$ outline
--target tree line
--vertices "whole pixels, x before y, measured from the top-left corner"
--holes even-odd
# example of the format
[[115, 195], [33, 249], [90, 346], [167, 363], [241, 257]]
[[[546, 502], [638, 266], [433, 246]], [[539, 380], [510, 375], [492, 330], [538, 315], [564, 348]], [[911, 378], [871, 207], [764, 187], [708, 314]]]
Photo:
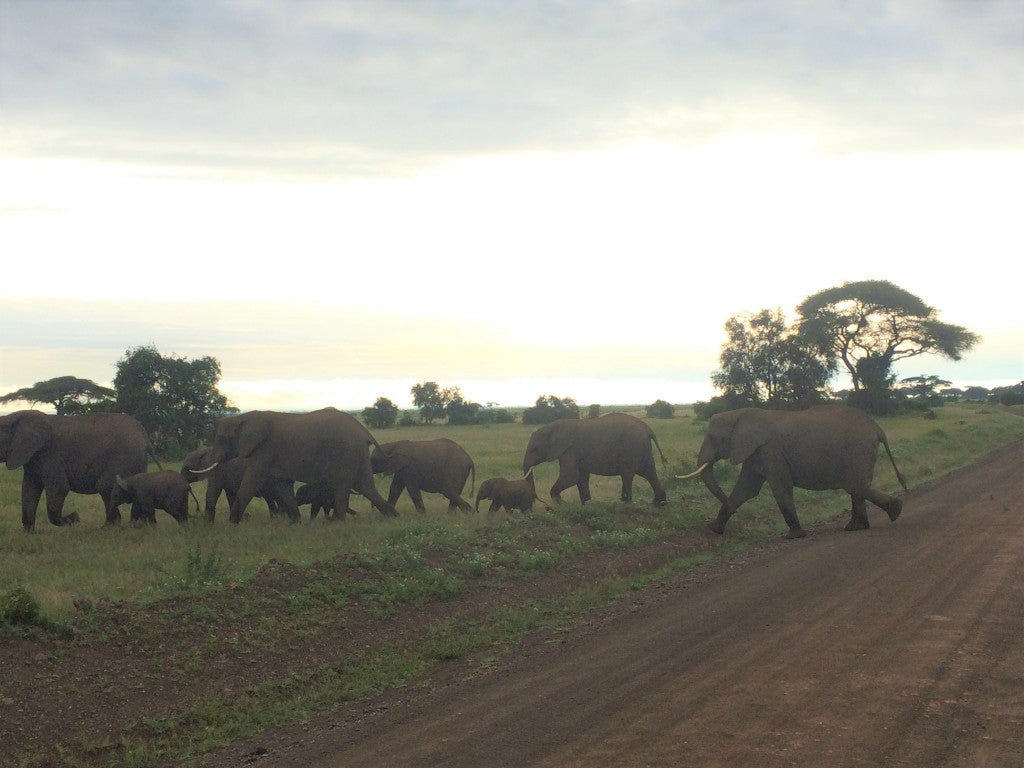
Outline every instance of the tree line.
[[[897, 383], [893, 368], [899, 361], [930, 352], [957, 361], [981, 339], [964, 327], [940, 322], [937, 310], [892, 282], [875, 280], [844, 283], [811, 295], [796, 308], [797, 320], [788, 324], [780, 307], [731, 316], [724, 325], [726, 338], [711, 383], [720, 394], [693, 407], [699, 418], [736, 407], [801, 408], [822, 401], [840, 399], [876, 415], [886, 415], [905, 403], [937, 405], [948, 399], [994, 399], [1007, 404], [1024, 403], [1024, 383], [990, 391], [977, 386], [961, 391], [935, 376], [914, 376]], [[62, 415], [96, 411], [118, 411], [134, 415], [148, 431], [158, 451], [172, 454], [192, 448], [209, 437], [218, 418], [237, 411], [218, 390], [221, 371], [219, 360], [209, 356], [193, 359], [163, 355], [152, 345], [128, 349], [117, 363], [112, 389], [72, 376], [61, 376], [0, 396], [0, 403], [19, 401], [50, 404]], [[511, 410], [468, 400], [458, 387], [443, 387], [432, 381], [416, 383], [410, 390], [419, 417], [404, 413], [385, 396], [361, 411], [363, 419], [371, 428], [433, 423], [442, 419], [453, 425], [512, 422], [517, 417]], [[524, 424], [543, 424], [561, 418], [581, 418], [580, 408], [573, 398], [542, 395], [519, 415]], [[650, 418], [672, 418], [675, 407], [661, 398], [645, 409]], [[834, 392], [829, 385], [843, 369], [850, 378], [851, 388]], [[600, 405], [590, 405], [587, 417], [600, 415]]]

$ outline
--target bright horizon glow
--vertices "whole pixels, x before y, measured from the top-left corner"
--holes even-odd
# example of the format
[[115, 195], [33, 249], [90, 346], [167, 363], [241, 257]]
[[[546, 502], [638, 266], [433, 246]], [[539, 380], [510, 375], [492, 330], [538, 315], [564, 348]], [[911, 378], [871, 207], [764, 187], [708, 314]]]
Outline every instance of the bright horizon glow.
[[270, 1], [249, 15], [212, 0], [169, 30], [158, 6], [143, 1], [115, 12], [102, 3], [66, 4], [59, 19], [17, 1], [0, 12], [0, 251], [5, 255], [0, 286], [0, 394], [68, 373], [108, 384], [126, 349], [153, 343], [163, 355], [214, 356], [222, 363], [222, 389], [240, 408], [366, 407], [380, 395], [407, 404], [411, 382], [435, 381], [479, 402], [527, 405], [546, 393], [602, 404], [708, 399], [728, 317], [778, 306], [788, 317], [806, 296], [850, 280], [887, 279], [937, 308], [940, 318], [982, 335], [982, 343], [958, 364], [923, 355], [900, 364], [899, 376], [938, 374], [960, 386], [1013, 384], [1024, 378], [1017, 282], [1006, 273], [1024, 251], [1017, 200], [1024, 169], [1024, 105], [1017, 78], [1024, 56], [1003, 34], [1024, 18], [1014, 4], [888, 10], [885, 14], [772, 0], [750, 15], [705, 2], [675, 10], [621, 6], [612, 19], [587, 4], [565, 6], [572, 29], [551, 22], [544, 7], [450, 14], [446, 8], [309, 4], [301, 17]]

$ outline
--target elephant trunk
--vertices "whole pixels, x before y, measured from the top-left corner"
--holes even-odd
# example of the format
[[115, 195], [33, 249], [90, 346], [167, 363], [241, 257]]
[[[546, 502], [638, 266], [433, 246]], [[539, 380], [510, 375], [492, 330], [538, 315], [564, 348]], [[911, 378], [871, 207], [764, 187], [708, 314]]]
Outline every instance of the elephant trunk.
[[728, 505], [728, 498], [718, 483], [714, 475], [713, 468], [713, 462], [706, 462], [703, 466], [700, 472], [700, 476], [708, 490], [718, 499], [721, 504]]

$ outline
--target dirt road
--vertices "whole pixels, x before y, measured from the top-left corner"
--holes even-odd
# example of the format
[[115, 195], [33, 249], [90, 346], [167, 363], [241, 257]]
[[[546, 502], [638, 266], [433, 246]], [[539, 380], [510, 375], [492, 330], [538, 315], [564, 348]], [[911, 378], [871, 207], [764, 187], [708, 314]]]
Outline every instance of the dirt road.
[[803, 540], [781, 542], [765, 551], [640, 592], [634, 602], [592, 619], [569, 636], [535, 643], [498, 667], [421, 694], [408, 694], [368, 712], [308, 728], [290, 743], [234, 756], [240, 764], [318, 768], [352, 766], [686, 766], [742, 768], [746, 766], [930, 766], [1023, 766], [1024, 757], [1024, 444], [1015, 444], [930, 486], [909, 493], [902, 518], [892, 525], [875, 509], [872, 530], [845, 534], [834, 522]]

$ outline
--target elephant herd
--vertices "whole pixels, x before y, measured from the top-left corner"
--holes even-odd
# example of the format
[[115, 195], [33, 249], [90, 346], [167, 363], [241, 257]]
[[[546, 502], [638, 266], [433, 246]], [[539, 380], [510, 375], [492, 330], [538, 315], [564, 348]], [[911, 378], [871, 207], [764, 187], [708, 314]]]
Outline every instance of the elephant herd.
[[[451, 511], [478, 509], [481, 501], [490, 500], [490, 509], [529, 510], [537, 499], [532, 469], [543, 462], [558, 461], [559, 473], [549, 493], [554, 503], [562, 502], [561, 493], [575, 485], [582, 503], [590, 500], [590, 475], [619, 476], [622, 501], [631, 501], [633, 479], [639, 475], [651, 485], [656, 507], [667, 501], [654, 459], [652, 444], [666, 462], [656, 436], [644, 421], [619, 412], [592, 419], [561, 419], [534, 430], [525, 449], [522, 478], [488, 478], [481, 483], [474, 508], [461, 495], [469, 478], [475, 487], [475, 466], [467, 451], [449, 438], [379, 443], [358, 419], [332, 407], [308, 413], [257, 411], [220, 418], [211, 444], [190, 453], [180, 471], [146, 472], [151, 451], [144, 428], [130, 415], [101, 413], [57, 417], [29, 409], [0, 417], [0, 458], [10, 470], [22, 468], [22, 523], [26, 531], [32, 531], [40, 498], [45, 490], [48, 519], [56, 526], [77, 522], [77, 515], [63, 516], [63, 504], [68, 492], [101, 495], [108, 524], [120, 521], [119, 505], [130, 502], [132, 521], [154, 522], [156, 509], [164, 510], [181, 522], [187, 520], [190, 483], [207, 479], [205, 514], [212, 521], [220, 494], [226, 493], [232, 523], [239, 523], [253, 497], [262, 497], [271, 511], [297, 521], [299, 505], [310, 504], [311, 513], [344, 519], [352, 492], [363, 495], [384, 516], [396, 516], [395, 502], [407, 490], [417, 511], [425, 511], [422, 492], [443, 494]], [[793, 501], [793, 487], [815, 490], [843, 489], [851, 496], [852, 512], [846, 530], [867, 529], [866, 501], [871, 501], [895, 520], [901, 512], [902, 500], [871, 487], [878, 446], [884, 446], [900, 484], [907, 488], [881, 428], [867, 414], [844, 405], [825, 405], [798, 412], [745, 408], [712, 416], [697, 458], [698, 470], [682, 479], [700, 477], [721, 505], [709, 528], [720, 535], [732, 514], [768, 483], [793, 539], [804, 536]], [[735, 486], [727, 496], [714, 477], [714, 464], [723, 458], [742, 466]], [[378, 493], [372, 476], [381, 472], [393, 476], [387, 499]]]

